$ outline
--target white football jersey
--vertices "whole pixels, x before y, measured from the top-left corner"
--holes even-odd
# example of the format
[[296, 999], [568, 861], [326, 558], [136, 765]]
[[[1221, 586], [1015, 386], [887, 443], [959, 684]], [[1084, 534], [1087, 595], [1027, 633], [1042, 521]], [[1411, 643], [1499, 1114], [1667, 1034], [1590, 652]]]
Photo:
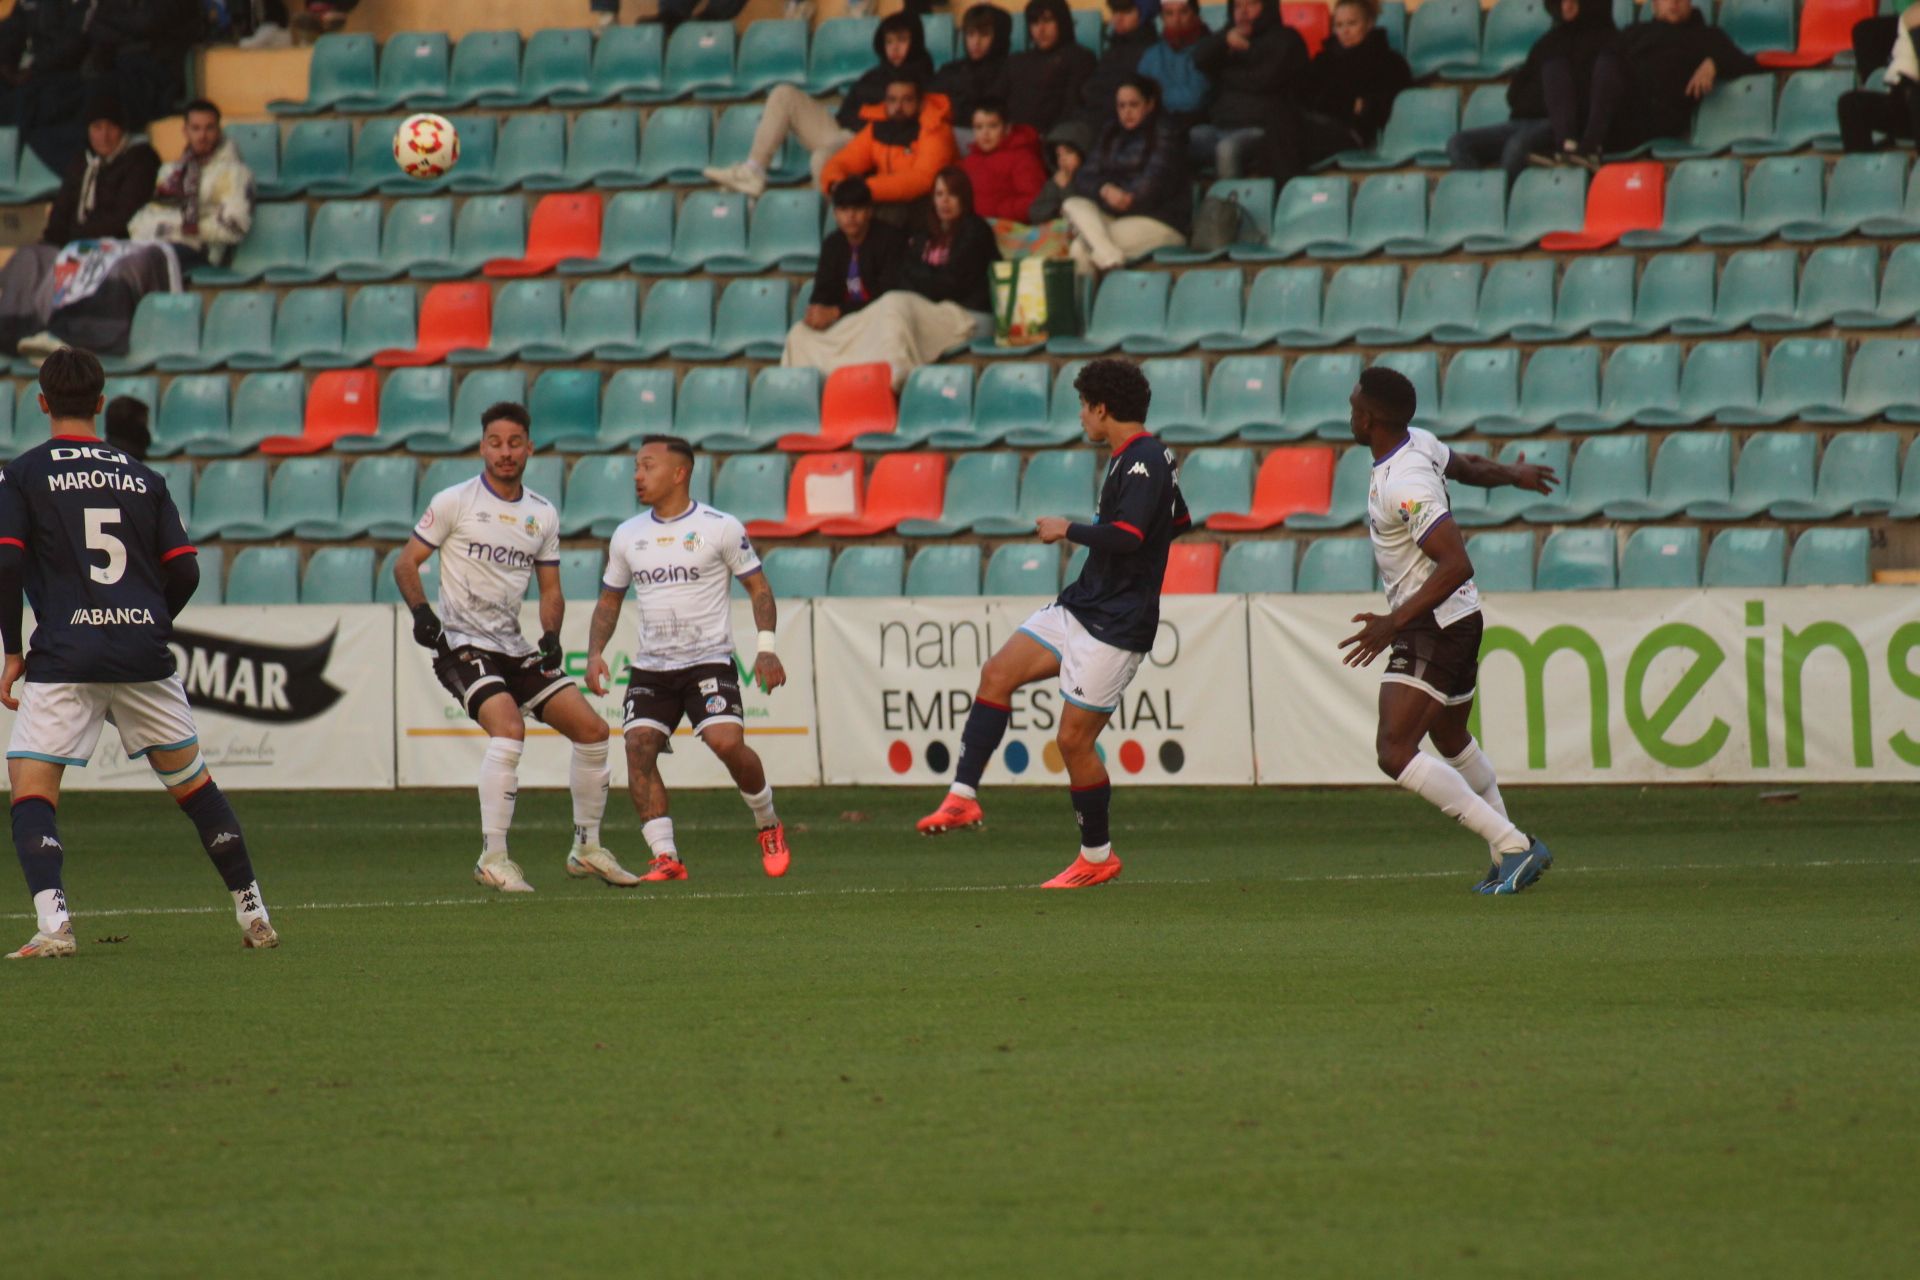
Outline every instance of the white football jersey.
[[733, 659], [730, 580], [758, 571], [761, 565], [740, 520], [697, 501], [686, 512], [665, 521], [648, 509], [619, 525], [611, 540], [603, 586], [610, 591], [636, 590], [640, 631], [632, 664], [647, 670], [674, 670]]
[[524, 656], [535, 652], [520, 630], [519, 612], [535, 565], [558, 565], [560, 557], [558, 512], [552, 503], [525, 487], [519, 499], [510, 501], [497, 495], [482, 474], [436, 493], [415, 528], [413, 536], [439, 551], [439, 611], [449, 647], [469, 645], [512, 656]]
[[[1368, 521], [1377, 564], [1391, 607], [1396, 609], [1419, 589], [1434, 571], [1435, 563], [1420, 547], [1436, 524], [1451, 516], [1444, 473], [1451, 456], [1449, 448], [1424, 429], [1412, 428], [1406, 441], [1372, 466], [1368, 502]], [[1434, 609], [1435, 620], [1442, 628], [1480, 608], [1480, 601], [1475, 583], [1470, 579]]]

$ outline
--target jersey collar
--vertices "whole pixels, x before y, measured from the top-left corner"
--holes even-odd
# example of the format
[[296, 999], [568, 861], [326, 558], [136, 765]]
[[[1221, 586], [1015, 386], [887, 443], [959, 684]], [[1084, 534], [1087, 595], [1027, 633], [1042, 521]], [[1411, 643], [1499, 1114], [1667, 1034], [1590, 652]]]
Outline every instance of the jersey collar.
[[91, 443], [103, 443], [100, 437], [89, 435], [62, 434], [50, 436], [51, 440]]
[[676, 523], [691, 516], [699, 509], [700, 505], [699, 501], [691, 501], [687, 510], [674, 517], [663, 519], [650, 507], [648, 513], [654, 522], [658, 524]]
[[1384, 464], [1409, 445], [1412, 441], [1411, 433], [1386, 454], [1376, 459], [1371, 465], [1376, 468]]
[[1152, 438], [1152, 433], [1143, 429], [1133, 435], [1112, 450], [1113, 456], [1117, 456], [1125, 451], [1138, 441]]
[[512, 499], [507, 498], [493, 487], [487, 474], [483, 471], [479, 477], [483, 486], [489, 494], [504, 502], [517, 503], [526, 496], [526, 487], [523, 479], [521, 487], [522, 491], [520, 496]]

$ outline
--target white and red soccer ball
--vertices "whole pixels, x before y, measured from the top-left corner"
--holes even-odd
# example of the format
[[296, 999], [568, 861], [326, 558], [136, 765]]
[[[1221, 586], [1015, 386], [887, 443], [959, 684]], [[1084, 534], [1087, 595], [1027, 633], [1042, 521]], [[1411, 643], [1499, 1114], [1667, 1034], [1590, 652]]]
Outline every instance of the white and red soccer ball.
[[422, 180], [432, 180], [443, 176], [457, 164], [459, 157], [459, 138], [453, 123], [438, 114], [419, 113], [406, 118], [398, 127], [393, 141], [393, 154], [398, 167], [410, 177]]

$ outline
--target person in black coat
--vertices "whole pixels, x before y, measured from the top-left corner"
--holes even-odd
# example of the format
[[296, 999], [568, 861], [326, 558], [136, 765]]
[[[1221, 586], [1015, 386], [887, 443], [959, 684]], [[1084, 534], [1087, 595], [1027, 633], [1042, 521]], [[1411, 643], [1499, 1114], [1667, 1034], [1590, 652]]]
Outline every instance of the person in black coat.
[[1298, 112], [1285, 114], [1267, 131], [1270, 148], [1265, 168], [1279, 183], [1344, 150], [1372, 148], [1390, 116], [1395, 98], [1411, 84], [1411, 71], [1405, 59], [1391, 48], [1377, 22], [1377, 0], [1340, 0], [1333, 10], [1332, 35], [1308, 66]]
[[1078, 44], [1071, 12], [1065, 0], [1032, 0], [1025, 12], [1029, 48], [1008, 58], [1008, 104], [1011, 124], [1028, 124], [1044, 136], [1058, 122], [1078, 114], [1085, 82], [1096, 68], [1096, 54]]
[[1114, 95], [1125, 78], [1136, 71], [1141, 58], [1160, 38], [1154, 19], [1143, 15], [1135, 0], [1109, 0], [1110, 19], [1104, 48], [1094, 70], [1083, 86], [1079, 117], [1097, 131], [1112, 118]]
[[[1571, 140], [1578, 151], [1581, 124], [1596, 62], [1608, 51], [1616, 32], [1610, 0], [1543, 0], [1554, 25], [1536, 41], [1506, 90], [1510, 119], [1502, 123], [1456, 133], [1448, 142], [1448, 153], [1454, 168], [1475, 169], [1500, 164], [1511, 178], [1525, 168], [1534, 154], [1549, 158], [1568, 150], [1564, 144]], [[1563, 113], [1558, 120], [1550, 118], [1548, 83], [1552, 83]]]
[[1309, 61], [1305, 41], [1282, 21], [1277, 0], [1232, 0], [1230, 23], [1198, 44], [1194, 64], [1210, 80], [1214, 91], [1205, 122], [1189, 132], [1189, 160], [1198, 168], [1211, 163], [1220, 178], [1243, 177], [1262, 140], [1263, 131], [1299, 98]]
[[1114, 116], [1073, 178], [1073, 194], [1063, 202], [1062, 212], [1075, 231], [1070, 251], [1081, 273], [1112, 269], [1155, 249], [1184, 243], [1191, 223], [1192, 191], [1186, 160], [1186, 148], [1176, 126], [1159, 111], [1159, 86], [1151, 78], [1135, 74], [1127, 78], [1116, 92]]
[[[1891, 25], [1891, 36], [1883, 42], [1885, 51], [1876, 61], [1858, 63], [1860, 73], [1872, 88], [1859, 88], [1842, 94], [1836, 106], [1843, 148], [1851, 153], [1875, 149], [1877, 134], [1884, 134], [1890, 145], [1903, 136], [1920, 144], [1920, 43], [1920, 7], [1909, 6], [1900, 17], [1886, 19]], [[1856, 51], [1879, 52], [1876, 33], [1860, 31], [1869, 20], [1856, 24], [1853, 38]]]
[[914, 73], [923, 86], [934, 77], [935, 71], [925, 44], [924, 28], [918, 19], [897, 11], [881, 21], [874, 33], [873, 42], [876, 64], [846, 89], [836, 113], [838, 123], [851, 133], [857, 133], [867, 123], [860, 113], [864, 107], [884, 104], [886, 85], [898, 70]]
[[899, 275], [897, 288], [935, 303], [953, 302], [974, 313], [990, 313], [990, 265], [1000, 258], [996, 237], [990, 225], [975, 212], [971, 180], [960, 166], [948, 166], [937, 176], [924, 227], [910, 234]]
[[831, 196], [836, 230], [824, 238], [803, 325], [816, 330], [825, 330], [844, 316], [855, 313], [896, 286], [906, 243], [905, 233], [895, 226], [874, 220], [874, 200], [864, 178], [850, 177], [837, 184]]
[[951, 105], [951, 117], [958, 129], [967, 127], [978, 104], [983, 101], [1005, 102], [1009, 93], [1008, 63], [1011, 47], [1012, 15], [995, 5], [982, 3], [967, 9], [961, 24], [962, 55], [941, 67], [928, 87], [930, 92], [945, 94]]
[[67, 169], [51, 207], [42, 239], [45, 244], [59, 246], [76, 240], [127, 237], [130, 219], [152, 199], [161, 162], [151, 145], [129, 141], [126, 112], [117, 99], [101, 96], [84, 110], [90, 150]]
[[[1764, 69], [1720, 28], [1708, 24], [1688, 0], [1649, 0], [1652, 17], [1619, 33], [1593, 67], [1586, 120], [1579, 143], [1562, 154], [1590, 168], [1597, 168], [1602, 150], [1628, 151], [1655, 139], [1688, 135], [1697, 104], [1721, 81], [1760, 73]], [[1555, 111], [1549, 81], [1549, 111]]]

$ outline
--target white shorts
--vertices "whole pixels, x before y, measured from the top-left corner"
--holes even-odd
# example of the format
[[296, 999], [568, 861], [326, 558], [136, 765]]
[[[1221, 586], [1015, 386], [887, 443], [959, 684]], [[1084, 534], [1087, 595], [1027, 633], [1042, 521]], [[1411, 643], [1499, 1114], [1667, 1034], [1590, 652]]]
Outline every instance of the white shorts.
[[1095, 712], [1110, 713], [1117, 709], [1123, 694], [1146, 655], [1113, 646], [1094, 637], [1067, 609], [1055, 602], [1036, 611], [1018, 628], [1053, 653], [1060, 661], [1060, 687], [1063, 698], [1072, 705]]
[[7, 756], [85, 767], [92, 757], [105, 724], [113, 723], [129, 758], [138, 760], [154, 750], [183, 748], [197, 743], [197, 731], [182, 683], [177, 675], [156, 681], [132, 683], [23, 683]]

